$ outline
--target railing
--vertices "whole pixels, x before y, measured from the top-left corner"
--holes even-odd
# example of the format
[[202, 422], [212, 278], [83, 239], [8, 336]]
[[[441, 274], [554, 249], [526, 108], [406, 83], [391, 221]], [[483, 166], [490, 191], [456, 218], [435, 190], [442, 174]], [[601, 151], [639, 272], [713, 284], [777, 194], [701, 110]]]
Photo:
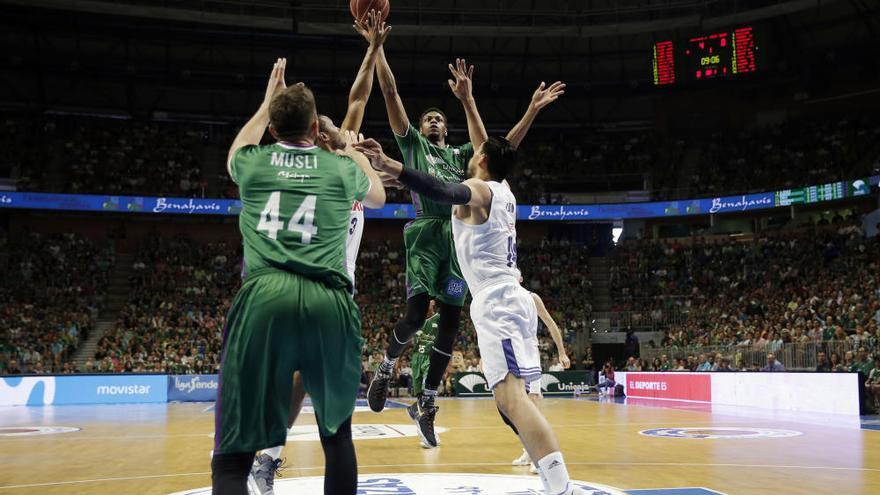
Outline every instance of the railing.
[[817, 357], [819, 352], [826, 353], [826, 362], [831, 363], [831, 356], [836, 353], [840, 358], [840, 363], [843, 363], [846, 352], [852, 352], [856, 354], [860, 347], [875, 355], [880, 349], [880, 342], [870, 345], [866, 342], [858, 343], [851, 341], [821, 341], [823, 342], [789, 343], [779, 345], [741, 346], [736, 345], [664, 347], [651, 348], [643, 344], [640, 349], [640, 357], [650, 363], [655, 359], [665, 355], [668, 360], [679, 359], [686, 359], [689, 355], [697, 357], [701, 354], [717, 356], [718, 354], [730, 360], [731, 366], [741, 369], [763, 368], [766, 364], [767, 356], [770, 352], [789, 370], [815, 370], [818, 364]]
[[667, 328], [672, 325], [684, 323], [687, 318], [687, 314], [677, 311], [668, 311], [664, 310], [658, 314], [648, 311], [592, 312], [592, 318], [604, 318], [609, 319], [611, 331], [622, 331], [627, 329], [631, 329], [637, 331], [654, 331]]

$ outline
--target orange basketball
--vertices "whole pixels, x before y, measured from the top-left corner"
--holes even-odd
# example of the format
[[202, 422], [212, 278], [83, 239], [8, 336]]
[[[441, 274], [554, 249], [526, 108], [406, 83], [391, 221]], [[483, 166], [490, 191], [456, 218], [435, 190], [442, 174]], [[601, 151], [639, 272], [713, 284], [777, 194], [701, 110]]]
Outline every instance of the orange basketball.
[[352, 14], [355, 19], [363, 20], [369, 12], [371, 10], [377, 10], [381, 15], [382, 21], [386, 20], [390, 12], [390, 4], [389, 0], [350, 0], [350, 9]]

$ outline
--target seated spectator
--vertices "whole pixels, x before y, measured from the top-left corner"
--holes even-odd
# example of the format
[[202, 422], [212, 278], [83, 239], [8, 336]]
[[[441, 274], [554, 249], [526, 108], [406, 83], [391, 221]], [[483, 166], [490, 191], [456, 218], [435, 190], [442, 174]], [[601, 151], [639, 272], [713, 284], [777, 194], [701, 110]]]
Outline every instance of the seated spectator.
[[776, 360], [776, 359], [773, 353], [767, 355], [767, 365], [760, 371], [769, 372], [784, 372], [785, 369], [782, 363]]
[[873, 402], [873, 408], [875, 412], [880, 409], [880, 354], [874, 358], [874, 366], [871, 370], [865, 383], [865, 387], [869, 400]]
[[599, 383], [597, 387], [599, 391], [600, 395], [607, 395], [608, 393], [607, 389], [610, 388], [613, 390], [616, 385], [614, 372], [613, 368], [611, 364], [605, 364], [603, 368], [603, 372], [599, 375]]
[[737, 371], [731, 367], [730, 364], [730, 360], [726, 358], [721, 358], [720, 363], [716, 370], [713, 371], [724, 372], [730, 372]]
[[825, 352], [819, 352], [817, 355], [817, 365], [815, 371], [820, 372], [830, 372], [832, 369], [831, 365], [828, 363]]

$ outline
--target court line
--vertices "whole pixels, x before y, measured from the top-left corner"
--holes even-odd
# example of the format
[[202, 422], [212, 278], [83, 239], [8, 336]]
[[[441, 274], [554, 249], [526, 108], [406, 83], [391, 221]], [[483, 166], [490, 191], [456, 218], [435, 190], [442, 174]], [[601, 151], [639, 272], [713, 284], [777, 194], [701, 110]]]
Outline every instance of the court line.
[[[679, 463], [657, 462], [616, 462], [566, 461], [566, 465], [617, 466], [668, 467], [724, 467], [770, 469], [790, 469], [880, 472], [880, 468], [869, 468], [818, 466], [723, 463]], [[210, 475], [210, 472], [193, 472], [189, 473], [163, 474], [128, 477], [104, 478], [15, 485], [0, 486], [0, 490], [62, 485], [146, 479]], [[359, 468], [428, 467], [453, 467], [510, 466], [509, 462], [500, 462], [496, 463], [427, 463], [359, 465]], [[292, 467], [288, 469], [304, 471], [323, 470], [325, 466], [305, 467]]]

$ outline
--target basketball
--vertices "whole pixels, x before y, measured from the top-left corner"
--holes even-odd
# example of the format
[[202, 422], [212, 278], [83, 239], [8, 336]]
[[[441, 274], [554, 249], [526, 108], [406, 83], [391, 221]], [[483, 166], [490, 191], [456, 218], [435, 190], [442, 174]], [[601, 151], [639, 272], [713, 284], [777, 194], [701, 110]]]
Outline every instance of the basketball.
[[370, 10], [376, 10], [381, 13], [381, 20], [386, 20], [390, 12], [390, 4], [389, 0], [350, 0], [350, 9], [354, 18], [358, 20], [362, 20], [366, 17]]

